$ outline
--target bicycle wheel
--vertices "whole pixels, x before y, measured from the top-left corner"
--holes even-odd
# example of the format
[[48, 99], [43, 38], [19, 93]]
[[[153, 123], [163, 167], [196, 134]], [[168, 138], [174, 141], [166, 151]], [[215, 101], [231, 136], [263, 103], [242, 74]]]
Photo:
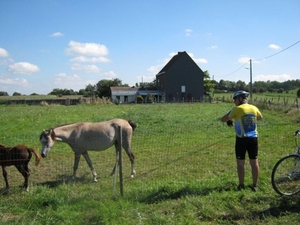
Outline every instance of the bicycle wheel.
[[275, 165], [272, 172], [271, 182], [274, 189], [278, 194], [283, 195], [290, 196], [300, 192], [300, 156], [298, 155], [288, 155], [279, 160]]

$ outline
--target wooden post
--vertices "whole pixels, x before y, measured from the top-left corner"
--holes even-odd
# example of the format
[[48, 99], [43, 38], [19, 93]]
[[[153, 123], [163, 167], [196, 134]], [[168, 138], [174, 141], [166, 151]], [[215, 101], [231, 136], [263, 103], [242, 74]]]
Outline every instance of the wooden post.
[[119, 131], [119, 147], [118, 151], [119, 157], [119, 171], [120, 187], [120, 193], [123, 198], [124, 195], [124, 191], [123, 180], [122, 163], [122, 129], [119, 125], [118, 127]]

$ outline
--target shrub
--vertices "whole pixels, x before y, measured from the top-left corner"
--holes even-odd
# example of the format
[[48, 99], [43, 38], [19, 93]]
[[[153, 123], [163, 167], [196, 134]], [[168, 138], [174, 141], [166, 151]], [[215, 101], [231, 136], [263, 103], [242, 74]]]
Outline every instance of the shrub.
[[140, 95], [136, 96], [136, 102], [139, 103], [143, 103], [144, 102], [144, 98]]

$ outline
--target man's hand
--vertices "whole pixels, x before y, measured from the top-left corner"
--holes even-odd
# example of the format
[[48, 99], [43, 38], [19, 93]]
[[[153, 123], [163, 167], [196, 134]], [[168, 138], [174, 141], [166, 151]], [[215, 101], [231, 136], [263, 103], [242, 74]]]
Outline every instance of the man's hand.
[[226, 122], [229, 127], [232, 127], [233, 125], [233, 121], [231, 120], [229, 120]]

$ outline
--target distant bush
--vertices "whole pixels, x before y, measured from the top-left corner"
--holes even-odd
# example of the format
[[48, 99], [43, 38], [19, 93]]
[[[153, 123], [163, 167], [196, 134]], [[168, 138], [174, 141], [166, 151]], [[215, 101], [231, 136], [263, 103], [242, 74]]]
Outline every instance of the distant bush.
[[15, 92], [14, 91], [13, 96], [21, 96], [21, 93]]
[[7, 92], [0, 91], [0, 96], [9, 96]]
[[136, 96], [136, 102], [139, 103], [143, 103], [144, 102], [144, 98], [140, 95]]

